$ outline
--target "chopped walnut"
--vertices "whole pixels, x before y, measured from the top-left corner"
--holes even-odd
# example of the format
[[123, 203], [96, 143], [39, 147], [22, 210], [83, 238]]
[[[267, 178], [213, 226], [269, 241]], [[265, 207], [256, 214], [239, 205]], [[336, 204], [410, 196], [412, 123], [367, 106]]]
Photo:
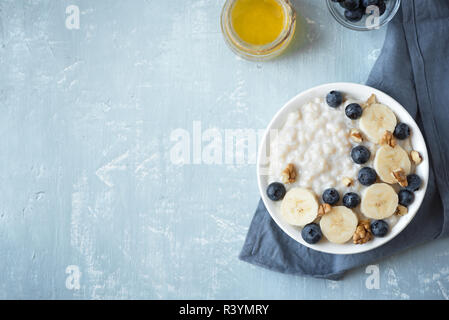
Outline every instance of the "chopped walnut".
[[344, 177], [342, 180], [344, 186], [345, 185], [347, 187], [351, 186], [353, 183], [353, 179], [352, 179], [348, 177]]
[[421, 163], [422, 161], [422, 157], [418, 151], [413, 150], [410, 152], [410, 156], [413, 162], [417, 165]]
[[398, 205], [397, 210], [396, 208], [395, 215], [397, 215], [402, 216], [408, 213], [408, 211], [407, 207], [400, 205]]
[[291, 163], [287, 165], [287, 166], [282, 172], [282, 181], [285, 183], [291, 183], [295, 182], [297, 174], [296, 173], [295, 166]]
[[371, 240], [373, 236], [372, 235], [370, 228], [370, 222], [366, 220], [360, 222], [359, 223], [353, 236], [353, 243], [356, 244], [363, 244]]
[[378, 102], [376, 97], [375, 94], [372, 94], [368, 99], [366, 102], [361, 105], [363, 109], [364, 108], [367, 107], [372, 104], [374, 104]]
[[379, 144], [384, 145], [389, 145], [389, 146], [394, 148], [396, 145], [396, 140], [393, 135], [390, 131], [386, 130], [379, 143]]
[[399, 169], [394, 169], [391, 173], [391, 174], [396, 181], [403, 187], [409, 186], [408, 185], [408, 183], [405, 171], [401, 168], [397, 168]]
[[318, 213], [318, 217], [321, 217], [326, 214], [330, 212], [332, 208], [330, 204], [324, 203], [319, 206]]
[[354, 142], [361, 143], [363, 140], [362, 134], [358, 129], [352, 128], [349, 135], [350, 137]]

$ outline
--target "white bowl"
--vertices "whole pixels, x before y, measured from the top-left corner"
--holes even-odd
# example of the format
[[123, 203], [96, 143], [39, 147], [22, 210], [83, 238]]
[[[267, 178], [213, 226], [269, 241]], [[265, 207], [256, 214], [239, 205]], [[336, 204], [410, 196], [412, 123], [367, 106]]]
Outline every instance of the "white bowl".
[[[376, 89], [363, 85], [351, 83], [331, 83], [318, 86], [305, 91], [299, 94], [284, 105], [276, 114], [269, 124], [262, 139], [259, 149], [257, 167], [258, 184], [261, 197], [266, 207], [272, 218], [283, 231], [301, 244], [318, 251], [335, 254], [353, 254], [368, 251], [385, 244], [396, 236], [408, 225], [415, 215], [419, 208], [423, 200], [427, 188], [429, 169], [428, 155], [426, 145], [422, 134], [413, 118], [410, 115], [399, 103], [388, 95]], [[348, 242], [344, 244], [334, 244], [324, 239], [316, 244], [309, 244], [304, 241], [301, 236], [301, 228], [290, 225], [283, 220], [274, 202], [267, 197], [266, 192], [268, 184], [268, 176], [261, 173], [266, 171], [266, 164], [265, 157], [267, 145], [267, 138], [271, 129], [280, 129], [283, 125], [288, 114], [292, 111], [296, 110], [314, 98], [319, 97], [325, 97], [327, 93], [333, 90], [340, 91], [358, 100], [367, 100], [371, 94], [375, 94], [379, 102], [389, 106], [394, 112], [400, 121], [409, 125], [411, 129], [411, 141], [413, 149], [419, 151], [423, 158], [422, 163], [416, 167], [416, 173], [422, 178], [422, 185], [420, 189], [415, 192], [415, 200], [408, 208], [408, 213], [400, 218], [385, 237], [376, 237], [372, 240], [364, 244], [359, 245]]]

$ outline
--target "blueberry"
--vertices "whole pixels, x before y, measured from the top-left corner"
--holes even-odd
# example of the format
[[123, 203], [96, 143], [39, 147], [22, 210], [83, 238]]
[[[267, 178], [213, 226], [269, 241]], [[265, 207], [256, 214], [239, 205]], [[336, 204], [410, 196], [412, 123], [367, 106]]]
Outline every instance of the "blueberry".
[[406, 189], [401, 189], [398, 194], [399, 201], [399, 205], [400, 204], [407, 207], [408, 206], [414, 201], [414, 193]]
[[379, 12], [379, 16], [381, 16], [385, 13], [386, 9], [386, 5], [384, 0], [379, 0], [378, 2]]
[[351, 153], [351, 157], [355, 163], [359, 164], [363, 164], [367, 162], [370, 158], [371, 154], [369, 150], [365, 146], [359, 145], [352, 148]]
[[394, 131], [393, 135], [398, 139], [402, 140], [407, 138], [410, 134], [410, 129], [408, 125], [404, 123], [398, 123], [395, 128]]
[[350, 193], [346, 193], [343, 197], [343, 205], [347, 207], [348, 208], [354, 208], [358, 206], [360, 202], [360, 197], [357, 193], [349, 192]]
[[328, 93], [326, 97], [326, 101], [329, 106], [333, 108], [336, 108], [342, 103], [343, 99], [342, 93], [338, 91], [332, 91]]
[[349, 10], [354, 10], [358, 8], [359, 8], [360, 4], [360, 0], [343, 0], [345, 1], [341, 2], [342, 7]]
[[418, 190], [420, 187], [422, 182], [420, 177], [418, 175], [414, 174], [411, 174], [407, 176], [407, 180], [408, 184], [406, 188], [408, 190], [413, 192], [414, 191]]
[[318, 225], [314, 223], [310, 223], [310, 224], [305, 225], [301, 232], [302, 237], [306, 242], [310, 244], [314, 244], [320, 241], [322, 237], [322, 233], [319, 225]]
[[345, 109], [345, 113], [347, 117], [353, 120], [355, 120], [361, 117], [363, 110], [361, 106], [359, 104], [355, 103], [350, 103], [352, 104], [347, 105]]
[[339, 194], [337, 190], [333, 188], [327, 188], [323, 193], [322, 198], [324, 202], [329, 204], [332, 205], [336, 204], [339, 200], [340, 198]]
[[365, 7], [367, 7], [371, 5], [376, 5], [378, 4], [378, 0], [362, 0], [362, 5]]
[[272, 182], [267, 188], [267, 194], [268, 198], [274, 201], [277, 201], [283, 199], [286, 193], [286, 191], [285, 187], [282, 183], [276, 182]]
[[361, 184], [365, 186], [373, 185], [372, 184], [376, 182], [377, 175], [375, 170], [369, 167], [365, 167], [361, 168], [358, 174], [358, 179]]
[[362, 7], [357, 9], [351, 10], [346, 9], [344, 12], [344, 15], [347, 20], [352, 22], [356, 22], [361, 20], [364, 14], [364, 10]]
[[370, 224], [372, 234], [377, 237], [383, 237], [388, 233], [389, 227], [388, 223], [383, 220], [372, 220]]

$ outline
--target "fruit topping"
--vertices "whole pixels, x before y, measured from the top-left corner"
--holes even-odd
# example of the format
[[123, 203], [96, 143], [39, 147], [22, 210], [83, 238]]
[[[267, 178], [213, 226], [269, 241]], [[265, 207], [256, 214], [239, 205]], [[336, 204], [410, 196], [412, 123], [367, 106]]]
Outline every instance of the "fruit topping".
[[283, 199], [286, 193], [286, 191], [285, 187], [282, 183], [276, 182], [272, 182], [267, 188], [267, 195], [269, 199], [273, 201], [277, 201]]
[[398, 204], [398, 195], [393, 188], [389, 185], [385, 183], [376, 183], [365, 189], [363, 195], [362, 193], [361, 208], [360, 206], [361, 211], [366, 217], [374, 219], [382, 219], [387, 218], [394, 214], [397, 208]]
[[355, 103], [350, 103], [352, 104], [347, 105], [345, 109], [345, 113], [347, 117], [353, 120], [355, 120], [361, 117], [363, 110], [361, 106], [359, 104]]
[[410, 173], [411, 169], [411, 163], [408, 155], [406, 151], [401, 147], [397, 145], [393, 148], [389, 146], [385, 145], [378, 149], [375, 156], [374, 161], [374, 167], [381, 180], [387, 183], [393, 184], [397, 182], [395, 178], [391, 173], [398, 168], [402, 168], [402, 169], [406, 175]]
[[359, 164], [363, 164], [367, 162], [370, 158], [371, 154], [369, 150], [369, 149], [364, 146], [360, 145], [359, 145], [351, 149], [351, 157], [355, 163]]
[[369, 186], [376, 182], [377, 176], [376, 171], [373, 169], [369, 167], [364, 167], [360, 169], [358, 175], [358, 180], [361, 184], [365, 186]]
[[411, 174], [406, 177], [408, 184], [406, 187], [406, 189], [413, 192], [417, 190], [421, 187], [422, 182], [420, 177], [416, 174]]
[[321, 218], [320, 222], [320, 226], [323, 234], [330, 242], [337, 243], [344, 243], [351, 239], [356, 229], [358, 222], [356, 214], [351, 210], [343, 206], [332, 207], [332, 210]]
[[386, 130], [393, 132], [395, 128], [397, 122], [396, 117], [392, 110], [384, 104], [375, 103], [370, 105], [365, 108], [362, 115], [360, 119], [360, 129], [364, 132], [368, 139], [374, 143], [379, 143], [384, 134]]
[[336, 108], [341, 105], [341, 104], [343, 100], [343, 96], [341, 92], [337, 91], [332, 91], [328, 93], [326, 97], [326, 101], [329, 106], [333, 108]]
[[313, 223], [312, 223], [305, 225], [301, 232], [301, 235], [304, 240], [305, 241], [310, 244], [314, 244], [320, 241], [322, 237], [322, 233], [319, 225]]
[[383, 220], [375, 220], [371, 221], [371, 231], [374, 236], [379, 237], [383, 237], [388, 233], [389, 227], [388, 223]]
[[332, 205], [336, 204], [338, 202], [340, 198], [339, 194], [337, 190], [333, 188], [328, 188], [323, 192], [322, 199], [325, 203]]
[[287, 192], [281, 204], [281, 214], [285, 221], [292, 225], [299, 226], [304, 226], [312, 222], [316, 219], [318, 212], [318, 203], [316, 199], [315, 194], [307, 189], [301, 188], [293, 188]]
[[407, 207], [414, 201], [414, 193], [409, 190], [405, 189], [401, 189], [398, 194], [399, 200], [399, 204], [400, 204]]
[[398, 123], [395, 128], [393, 133], [396, 138], [400, 140], [403, 140], [410, 136], [410, 129], [408, 125], [404, 123]]
[[346, 193], [343, 197], [343, 199], [342, 201], [344, 206], [351, 209], [357, 207], [360, 203], [361, 200], [359, 195], [358, 194], [353, 192], [348, 192], [350, 193]]

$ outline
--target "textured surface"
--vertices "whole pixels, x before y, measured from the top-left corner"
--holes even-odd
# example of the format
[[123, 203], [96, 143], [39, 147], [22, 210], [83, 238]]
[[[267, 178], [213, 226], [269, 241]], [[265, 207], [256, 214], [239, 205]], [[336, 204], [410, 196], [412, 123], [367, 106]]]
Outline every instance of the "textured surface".
[[[270, 62], [254, 63], [237, 58], [225, 45], [219, 28], [219, 16], [223, 0], [143, 1], [5, 1], [0, 2], [0, 132], [0, 298], [298, 298], [400, 298], [449, 298], [448, 240], [440, 240], [379, 262], [380, 289], [368, 289], [365, 284], [369, 276], [363, 268], [350, 272], [340, 283], [278, 274], [241, 262], [237, 258], [258, 199], [253, 152], [249, 152], [242, 163], [231, 159], [224, 147], [228, 130], [245, 129], [252, 135], [265, 127], [278, 108], [301, 90], [326, 82], [339, 81], [364, 82], [383, 42], [384, 30], [358, 33], [344, 29], [331, 19], [323, 0], [293, 1], [300, 15], [297, 38], [288, 54]], [[174, 164], [172, 155], [176, 142], [171, 140], [179, 133], [189, 134], [190, 164]], [[198, 128], [203, 134], [203, 153], [212, 135], [219, 160], [210, 165], [206, 153], [199, 157]], [[80, 29], [66, 29], [66, 8], [76, 4], [80, 10]], [[74, 267], [81, 272], [79, 290], [66, 281]]]

